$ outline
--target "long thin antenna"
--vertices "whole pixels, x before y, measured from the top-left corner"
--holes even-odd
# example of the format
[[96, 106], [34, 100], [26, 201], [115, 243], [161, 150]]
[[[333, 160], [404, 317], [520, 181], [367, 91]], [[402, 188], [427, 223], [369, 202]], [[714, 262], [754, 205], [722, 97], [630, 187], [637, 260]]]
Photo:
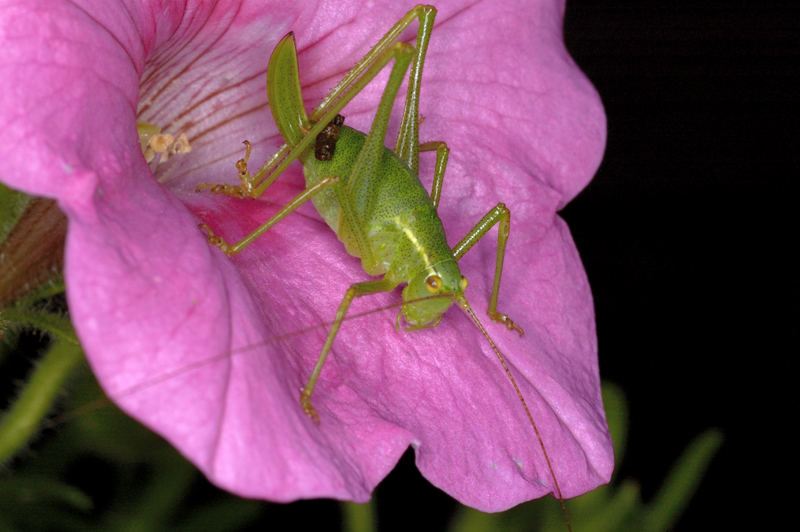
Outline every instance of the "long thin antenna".
[[486, 339], [495, 353], [515, 391], [523, 407], [536, 436], [541, 449], [554, 484], [558, 500], [560, 504], [567, 528], [571, 532], [572, 529], [565, 503], [558, 481], [549, 456], [537, 425], [531, 413], [526, 401], [501, 352], [487, 332], [467, 301], [465, 296], [455, 298], [460, 307], [464, 310]]

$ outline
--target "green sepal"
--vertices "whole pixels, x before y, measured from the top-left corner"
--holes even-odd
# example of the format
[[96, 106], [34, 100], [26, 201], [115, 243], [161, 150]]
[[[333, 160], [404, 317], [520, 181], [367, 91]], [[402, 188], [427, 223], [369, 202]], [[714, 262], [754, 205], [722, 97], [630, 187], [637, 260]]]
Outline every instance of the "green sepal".
[[10, 188], [0, 182], [0, 243], [4, 242], [29, 203], [32, 198], [28, 195]]
[[144, 153], [147, 148], [152, 137], [161, 133], [161, 129], [159, 126], [143, 121], [137, 121], [137, 131], [142, 152]]
[[72, 324], [68, 318], [63, 315], [42, 310], [26, 305], [15, 305], [1, 310], [0, 316], [7, 327], [13, 330], [20, 328], [30, 328], [37, 329], [50, 334], [59, 339], [70, 343], [76, 346], [80, 346]]

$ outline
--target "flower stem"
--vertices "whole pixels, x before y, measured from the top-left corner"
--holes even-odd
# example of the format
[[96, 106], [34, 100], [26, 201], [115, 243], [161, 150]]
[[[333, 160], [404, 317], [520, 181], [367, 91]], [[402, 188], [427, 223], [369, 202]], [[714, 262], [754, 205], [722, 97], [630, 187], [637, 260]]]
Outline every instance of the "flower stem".
[[343, 502], [341, 505], [343, 517], [343, 530], [350, 532], [373, 532], [376, 528], [376, 524], [372, 502], [362, 504], [350, 502]]
[[20, 449], [31, 437], [39, 424], [52, 406], [63, 383], [83, 357], [81, 348], [73, 343], [65, 340], [55, 340], [37, 367], [15, 403], [0, 422], [0, 463], [4, 462]]

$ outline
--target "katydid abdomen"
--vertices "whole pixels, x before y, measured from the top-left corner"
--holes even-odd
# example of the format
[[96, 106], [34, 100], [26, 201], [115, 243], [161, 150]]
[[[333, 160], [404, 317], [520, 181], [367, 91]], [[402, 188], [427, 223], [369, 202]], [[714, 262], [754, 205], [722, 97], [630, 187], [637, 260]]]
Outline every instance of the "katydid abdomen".
[[[455, 261], [445, 236], [444, 229], [427, 192], [415, 174], [390, 149], [384, 149], [374, 167], [378, 170], [367, 179], [352, 180], [352, 169], [366, 139], [365, 134], [343, 125], [336, 149], [331, 161], [321, 161], [309, 153], [302, 157], [307, 187], [313, 185], [328, 176], [339, 176], [338, 182], [317, 194], [312, 201], [331, 229], [335, 231], [351, 255], [361, 258], [364, 270], [371, 275], [386, 274], [398, 283], [407, 282], [419, 272], [444, 261]], [[356, 218], [355, 223], [345, 214], [348, 210]]]

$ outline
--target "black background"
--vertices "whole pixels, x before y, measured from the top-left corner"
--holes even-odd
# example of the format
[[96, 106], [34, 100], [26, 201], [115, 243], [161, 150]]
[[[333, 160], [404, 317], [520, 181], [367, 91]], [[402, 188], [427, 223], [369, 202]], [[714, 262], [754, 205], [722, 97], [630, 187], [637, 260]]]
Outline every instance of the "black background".
[[787, 521], [792, 509], [788, 484], [797, 472], [792, 433], [797, 417], [794, 364], [797, 353], [797, 284], [795, 191], [799, 168], [797, 123], [800, 59], [800, 13], [796, 3], [754, 2], [695, 3], [691, 2], [597, 2], [568, 2], [565, 23], [566, 42], [571, 54], [599, 90], [608, 116], [608, 151], [594, 182], [563, 211], [585, 263], [595, 297], [602, 377], [622, 385], [631, 405], [631, 428], [622, 475], [639, 479], [645, 498], [653, 494], [671, 463], [693, 436], [711, 426], [723, 429], [726, 440], [680, 526], [682, 530], [729, 529], [731, 524], [759, 526]]

